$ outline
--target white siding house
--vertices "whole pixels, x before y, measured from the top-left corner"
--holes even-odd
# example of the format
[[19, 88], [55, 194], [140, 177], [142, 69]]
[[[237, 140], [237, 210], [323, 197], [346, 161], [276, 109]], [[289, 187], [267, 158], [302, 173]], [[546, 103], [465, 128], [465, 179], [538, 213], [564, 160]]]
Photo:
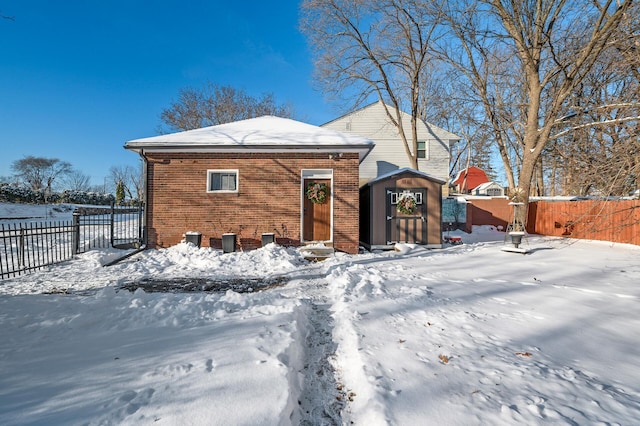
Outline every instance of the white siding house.
[[495, 182], [487, 182], [480, 185], [473, 189], [472, 194], [475, 195], [484, 195], [494, 197], [501, 197], [505, 195], [504, 188]]
[[[386, 114], [383, 102], [376, 102], [320, 126], [347, 133], [363, 136], [375, 142], [375, 147], [360, 165], [359, 171], [361, 184], [395, 170], [411, 167], [402, 141], [396, 128], [390, 121]], [[449, 177], [450, 143], [461, 139], [458, 136], [436, 126], [420, 121], [417, 128], [419, 145], [420, 157], [417, 162], [419, 170], [444, 181], [448, 181]], [[411, 130], [410, 115], [403, 112], [403, 125], [409, 141], [411, 140]]]

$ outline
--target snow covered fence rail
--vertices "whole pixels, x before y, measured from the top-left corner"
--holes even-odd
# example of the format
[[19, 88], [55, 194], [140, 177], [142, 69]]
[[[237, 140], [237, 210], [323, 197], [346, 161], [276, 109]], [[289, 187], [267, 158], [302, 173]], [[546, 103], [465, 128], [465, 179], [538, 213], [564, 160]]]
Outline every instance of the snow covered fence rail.
[[72, 259], [74, 255], [86, 252], [92, 249], [112, 247], [119, 248], [138, 248], [142, 242], [142, 208], [112, 208], [94, 209], [78, 209], [74, 212], [72, 221], [15, 223], [0, 224], [0, 279], [15, 277], [57, 263]]

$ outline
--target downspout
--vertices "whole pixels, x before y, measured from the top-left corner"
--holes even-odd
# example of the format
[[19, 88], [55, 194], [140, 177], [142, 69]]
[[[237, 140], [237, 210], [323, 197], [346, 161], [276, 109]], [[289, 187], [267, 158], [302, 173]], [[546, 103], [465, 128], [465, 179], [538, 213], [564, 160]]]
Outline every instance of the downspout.
[[147, 246], [147, 221], [148, 207], [147, 176], [147, 167], [148, 161], [141, 148], [139, 154], [143, 161], [143, 190], [144, 198], [143, 202], [142, 233], [141, 246], [135, 250], [125, 255], [115, 259], [103, 265], [103, 267], [111, 266], [116, 264], [145, 250]]
[[143, 204], [144, 208], [143, 212], [142, 235], [142, 243], [141, 247], [142, 249], [146, 248], [147, 244], [147, 227], [148, 219], [147, 221], [148, 209], [148, 170], [148, 160], [144, 153], [144, 149], [140, 149], [139, 154], [143, 162]]

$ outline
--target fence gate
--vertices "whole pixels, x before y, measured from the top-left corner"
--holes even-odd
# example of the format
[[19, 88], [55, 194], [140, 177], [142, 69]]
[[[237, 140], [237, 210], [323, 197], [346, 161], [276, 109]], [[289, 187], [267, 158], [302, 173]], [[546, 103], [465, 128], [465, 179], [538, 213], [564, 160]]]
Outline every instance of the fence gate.
[[93, 248], [102, 248], [109, 247], [125, 249], [141, 247], [142, 241], [142, 218], [143, 206], [134, 207], [118, 206], [113, 205], [109, 207], [86, 207], [78, 208], [73, 212], [74, 222], [79, 229], [76, 245], [76, 252], [79, 253], [87, 251]]
[[[426, 188], [386, 188], [386, 236], [387, 244], [390, 244], [402, 242], [406, 243], [427, 244], [427, 221]], [[416, 210], [410, 214], [404, 214], [398, 211], [397, 207], [398, 201], [401, 195], [408, 192], [413, 195], [416, 201]]]

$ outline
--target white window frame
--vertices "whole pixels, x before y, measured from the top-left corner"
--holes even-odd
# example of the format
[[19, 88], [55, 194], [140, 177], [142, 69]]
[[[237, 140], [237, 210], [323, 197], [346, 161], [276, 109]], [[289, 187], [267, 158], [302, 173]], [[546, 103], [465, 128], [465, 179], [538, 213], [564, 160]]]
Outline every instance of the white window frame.
[[[207, 171], [207, 181], [206, 183], [207, 193], [237, 193], [239, 189], [239, 169], [211, 169]], [[211, 189], [211, 174], [235, 174], [235, 190], [223, 189]]]
[[[420, 140], [417, 142], [416, 149], [417, 149], [416, 154], [416, 158], [419, 160], [427, 160], [429, 156], [428, 149], [429, 148], [428, 144], [428, 140]], [[420, 151], [424, 151], [424, 157], [419, 157], [418, 154]], [[423, 150], [419, 149], [420, 142], [424, 144], [424, 148]]]
[[[410, 192], [406, 191], [415, 198], [417, 206], [423, 204], [423, 200], [422, 193], [420, 192]], [[391, 195], [391, 203], [392, 205], [396, 205], [398, 204], [398, 200], [400, 196], [404, 194], [404, 192], [392, 192]]]

